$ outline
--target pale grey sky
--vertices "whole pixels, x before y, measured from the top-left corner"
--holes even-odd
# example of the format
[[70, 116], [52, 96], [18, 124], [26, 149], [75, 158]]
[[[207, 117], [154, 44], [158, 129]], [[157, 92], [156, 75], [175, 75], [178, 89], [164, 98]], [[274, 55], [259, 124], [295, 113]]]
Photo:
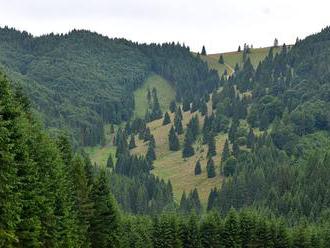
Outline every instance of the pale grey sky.
[[88, 29], [112, 37], [122, 37], [141, 42], [157, 42], [178, 41], [187, 45], [194, 51], [199, 51], [204, 43], [208, 53], [222, 52], [236, 50], [238, 45], [246, 43], [252, 44], [256, 47], [271, 45], [276, 36], [280, 43], [294, 43], [297, 36], [303, 39], [306, 35], [320, 31], [324, 27], [330, 24], [330, 0], [272, 0], [205, 0], [201, 1], [193, 0], [51, 0], [0, 0], [0, 26], [8, 26], [27, 31], [35, 35], [39, 35], [52, 32], [57, 33], [65, 33], [73, 29]]

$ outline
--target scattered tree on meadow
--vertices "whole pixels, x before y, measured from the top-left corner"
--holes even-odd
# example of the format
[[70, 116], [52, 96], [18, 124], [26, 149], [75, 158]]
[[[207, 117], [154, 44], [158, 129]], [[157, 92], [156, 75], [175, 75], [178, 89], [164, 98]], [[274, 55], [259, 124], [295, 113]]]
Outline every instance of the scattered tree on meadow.
[[224, 64], [224, 59], [222, 54], [221, 54], [218, 61], [220, 64]]
[[214, 162], [212, 158], [208, 158], [210, 159], [208, 160], [206, 168], [207, 172], [207, 177], [210, 178], [214, 178], [216, 175], [215, 167]]
[[197, 162], [196, 162], [194, 171], [195, 175], [200, 175], [202, 172], [200, 161], [201, 160], [197, 160]]
[[186, 134], [185, 135], [184, 144], [182, 152], [182, 154], [184, 158], [193, 156], [195, 153], [194, 149], [192, 145], [194, 140], [192, 130], [191, 128], [187, 128]]
[[171, 124], [171, 120], [169, 115], [168, 112], [165, 112], [163, 122], [162, 124], [165, 125], [169, 124], [170, 122]]
[[112, 155], [112, 153], [110, 153], [107, 160], [107, 167], [109, 168], [113, 168], [114, 167], [114, 163]]
[[179, 140], [177, 135], [173, 126], [172, 126], [169, 133], [169, 150], [172, 151], [178, 151], [180, 148]]
[[203, 45], [201, 53], [201, 55], [205, 55], [203, 56], [207, 55], [206, 52], [205, 46]]

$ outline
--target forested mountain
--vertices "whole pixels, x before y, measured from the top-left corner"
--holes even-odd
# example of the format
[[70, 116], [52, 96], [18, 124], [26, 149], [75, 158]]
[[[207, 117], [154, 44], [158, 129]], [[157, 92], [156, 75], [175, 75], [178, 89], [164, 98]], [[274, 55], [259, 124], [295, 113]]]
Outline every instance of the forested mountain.
[[[326, 226], [316, 228], [303, 226], [288, 230], [278, 219], [266, 219], [252, 210], [238, 213], [232, 209], [226, 218], [214, 213], [201, 220], [194, 214], [180, 216], [172, 213], [156, 216], [156, 218], [127, 216], [121, 213], [110, 191], [109, 177], [106, 170], [93, 167], [88, 159], [84, 154], [80, 155], [73, 152], [66, 136], [61, 136], [55, 141], [51, 140], [45, 132], [40, 131], [40, 127], [31, 115], [27, 100], [18, 92], [13, 91], [5, 76], [1, 72], [0, 77], [0, 147], [1, 151], [0, 160], [1, 167], [0, 196], [0, 247], [145, 247], [247, 247], [251, 246], [266, 247], [300, 247], [305, 244], [313, 244], [313, 247], [325, 247], [329, 240]], [[115, 168], [120, 173], [126, 173], [130, 170]]]
[[[248, 150], [244, 149], [223, 163], [223, 168], [226, 178], [220, 189], [213, 191], [210, 195], [209, 208], [216, 208], [225, 213], [233, 206], [237, 209], [252, 206], [260, 208], [279, 216], [285, 216], [292, 225], [304, 219], [315, 222], [320, 222], [325, 220], [330, 207], [328, 183], [329, 173], [329, 134], [330, 128], [329, 95], [330, 33], [330, 28], [325, 28], [319, 33], [297, 42], [290, 50], [284, 45], [281, 52], [275, 55], [270, 51], [265, 60], [259, 64], [255, 71], [247, 59], [243, 68], [229, 79], [225, 86], [236, 85], [238, 90], [244, 94], [248, 92], [249, 98], [245, 98], [245, 102], [249, 109], [246, 119], [251, 129], [249, 133], [240, 134], [239, 125], [229, 131], [233, 147], [244, 140], [248, 142]], [[220, 99], [217, 105], [217, 110], [220, 115], [229, 117], [228, 113], [234, 111], [234, 119], [244, 121], [245, 117], [239, 116], [235, 117], [235, 112], [239, 114], [238, 107], [222, 104], [228, 100]], [[257, 136], [253, 133], [256, 127], [264, 134]], [[230, 100], [235, 92], [230, 93], [222, 92]]]
[[[0, 71], [0, 247], [214, 247], [330, 247], [330, 191], [329, 187], [330, 167], [330, 107], [330, 27], [318, 33], [297, 41], [294, 46], [283, 45], [281, 49], [270, 49], [266, 57], [256, 68], [250, 60], [251, 49], [246, 48], [241, 52], [243, 61], [230, 73], [225, 71], [219, 80], [217, 71], [208, 69], [207, 64], [200, 59], [200, 55], [192, 55], [188, 48], [177, 44], [149, 45], [133, 43], [122, 39], [111, 39], [86, 31], [73, 31], [65, 35], [49, 35], [38, 37], [6, 28], [0, 30], [0, 62], [9, 79]], [[148, 108], [145, 118], [133, 118], [134, 101], [132, 95], [134, 90], [141, 85], [149, 73], [157, 73], [170, 82], [176, 90], [176, 101], [172, 101], [167, 112], [161, 111], [156, 88], [148, 89]], [[180, 202], [174, 200], [174, 183], [155, 176], [158, 165], [192, 172], [191, 177], [218, 184], [209, 193], [207, 206], [202, 206], [197, 184], [190, 192], [183, 191]], [[105, 167], [93, 165], [86, 153], [78, 147], [72, 145], [70, 137], [62, 129], [69, 128], [79, 145], [94, 145], [104, 140], [103, 127], [106, 123], [122, 124], [125, 120], [124, 125], [111, 126], [113, 153], [109, 154]], [[42, 121], [49, 127], [57, 128], [57, 135], [42, 127]], [[226, 64], [225, 56], [219, 59], [219, 63]], [[165, 163], [174, 163], [180, 165], [174, 168]], [[181, 178], [175, 185], [186, 182]], [[202, 55], [207, 56], [205, 46]], [[41, 120], [36, 120], [39, 112]]]
[[183, 95], [192, 98], [192, 90], [198, 90], [202, 93], [213, 90], [218, 81], [217, 75], [210, 71], [206, 64], [191, 54], [188, 48], [177, 44], [149, 45], [141, 45], [122, 39], [111, 39], [85, 30], [76, 30], [64, 35], [57, 35], [51, 34], [38, 37], [34, 37], [26, 32], [21, 32], [7, 28], [0, 28], [0, 64], [13, 81], [17, 81], [32, 101], [34, 108], [40, 113], [47, 127], [68, 128], [79, 145], [94, 145], [104, 142], [104, 123], [119, 123], [127, 120], [133, 115], [134, 105], [133, 90], [140, 86], [151, 72], [156, 72], [168, 79], [177, 88], [177, 99], [181, 101]]

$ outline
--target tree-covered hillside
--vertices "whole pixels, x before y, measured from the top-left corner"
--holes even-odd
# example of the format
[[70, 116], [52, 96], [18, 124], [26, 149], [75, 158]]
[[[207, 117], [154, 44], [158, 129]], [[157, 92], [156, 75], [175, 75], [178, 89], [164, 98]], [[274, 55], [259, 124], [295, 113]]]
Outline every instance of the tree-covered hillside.
[[31, 100], [35, 109], [39, 112], [47, 127], [54, 127], [62, 129], [69, 129], [78, 144], [87, 145], [94, 145], [104, 142], [104, 123], [117, 123], [128, 120], [132, 115], [134, 108], [133, 91], [139, 87], [150, 73], [155, 72], [169, 80], [177, 90], [177, 99], [181, 101], [184, 95], [192, 99], [192, 90], [198, 89], [201, 93], [212, 90], [219, 80], [213, 72], [209, 72], [206, 64], [191, 55], [188, 48], [176, 44], [150, 45], [141, 45], [122, 39], [112, 39], [87, 31], [73, 31], [64, 35], [58, 35], [50, 34], [35, 38], [26, 32], [21, 32], [4, 27], [0, 31], [0, 63], [11, 79], [19, 84]]

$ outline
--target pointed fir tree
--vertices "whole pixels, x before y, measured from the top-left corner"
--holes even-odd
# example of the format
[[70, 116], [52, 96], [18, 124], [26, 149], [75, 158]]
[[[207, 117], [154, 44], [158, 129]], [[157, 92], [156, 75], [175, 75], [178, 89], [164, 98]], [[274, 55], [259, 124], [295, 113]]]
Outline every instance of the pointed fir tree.
[[120, 218], [118, 208], [109, 188], [109, 183], [106, 175], [104, 170], [101, 170], [100, 174], [95, 184], [92, 189], [91, 198], [95, 204], [94, 207], [94, 212], [91, 221], [89, 230], [91, 239], [92, 247], [119, 247], [119, 239]]
[[193, 141], [193, 137], [192, 130], [189, 128], [188, 128], [185, 136], [184, 145], [182, 152], [183, 158], [185, 158], [193, 156], [195, 153], [193, 146], [192, 147]]
[[195, 175], [200, 175], [202, 172], [201, 165], [199, 160], [196, 161], [198, 162], [196, 162], [194, 171]]
[[205, 101], [204, 101], [200, 103], [199, 110], [202, 116], [206, 116], [208, 112], [207, 105]]
[[208, 148], [207, 157], [210, 157], [208, 158], [215, 156], [216, 154], [216, 144], [215, 139], [213, 134], [210, 134], [208, 138]]
[[212, 158], [210, 158], [207, 163], [206, 169], [207, 171], [207, 177], [210, 178], [214, 178], [216, 175], [214, 162]]
[[207, 55], [206, 50], [204, 45], [203, 45], [201, 53], [201, 55], [206, 56]]
[[233, 148], [232, 146], [233, 151], [233, 155], [237, 158], [239, 156], [240, 152], [240, 148], [237, 142], [235, 141], [233, 144]]
[[156, 154], [154, 148], [154, 146], [150, 143], [149, 143], [147, 152], [146, 157], [147, 161], [151, 162], [155, 160], [156, 160]]
[[110, 153], [107, 160], [107, 168], [113, 168], [114, 167], [114, 163], [113, 158], [111, 153]]
[[222, 153], [221, 159], [221, 163], [222, 162], [226, 161], [229, 157], [230, 156], [229, 143], [227, 139], [226, 139]]
[[163, 122], [162, 124], [165, 125], [169, 124], [170, 122], [171, 124], [171, 120], [169, 115], [168, 112], [165, 112]]
[[174, 100], [170, 102], [170, 104], [169, 109], [171, 113], [175, 113], [177, 109], [176, 103]]
[[182, 122], [182, 119], [180, 118], [175, 117], [174, 124], [175, 130], [178, 135], [180, 135], [184, 133]]
[[250, 128], [247, 138], [247, 146], [248, 148], [252, 148], [254, 146], [255, 140], [255, 136], [252, 128]]
[[219, 61], [217, 61], [221, 64], [224, 64], [224, 59], [222, 53], [219, 58]]
[[178, 137], [175, 131], [173, 125], [170, 130], [168, 138], [169, 138], [169, 150], [172, 151], [178, 151], [180, 149], [180, 145]]

